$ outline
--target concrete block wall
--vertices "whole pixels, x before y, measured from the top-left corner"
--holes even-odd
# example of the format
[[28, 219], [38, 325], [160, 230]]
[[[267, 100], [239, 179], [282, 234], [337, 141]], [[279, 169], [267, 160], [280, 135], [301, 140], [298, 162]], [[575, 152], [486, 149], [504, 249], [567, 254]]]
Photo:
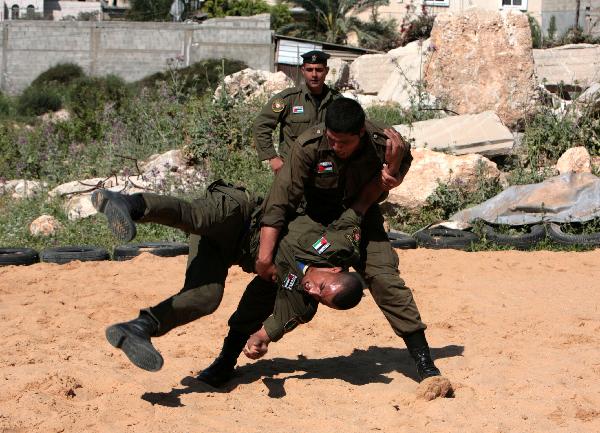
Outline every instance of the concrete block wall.
[[272, 34], [268, 14], [254, 17], [209, 20], [202, 24], [172, 23], [106, 22], [56, 22], [34, 21], [7, 21], [0, 23], [0, 90], [10, 94], [17, 94], [27, 87], [40, 73], [59, 63], [70, 62], [78, 64], [90, 75], [101, 76], [108, 74], [116, 74], [128, 81], [134, 81], [156, 72], [167, 70], [167, 60], [179, 57], [184, 65], [210, 58], [226, 58], [245, 61], [251, 68], [273, 70]]

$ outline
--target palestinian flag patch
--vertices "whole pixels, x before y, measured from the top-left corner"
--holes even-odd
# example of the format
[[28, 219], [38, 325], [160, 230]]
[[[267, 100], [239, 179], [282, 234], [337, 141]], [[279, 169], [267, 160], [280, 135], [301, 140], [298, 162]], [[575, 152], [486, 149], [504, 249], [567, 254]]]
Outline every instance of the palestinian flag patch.
[[283, 286], [285, 289], [292, 290], [294, 286], [294, 285], [298, 278], [297, 275], [290, 273], [288, 273], [288, 274], [284, 282], [283, 281]]
[[320, 255], [324, 252], [329, 248], [330, 244], [325, 237], [326, 236], [322, 236], [321, 238], [312, 245], [313, 249]]
[[292, 109], [292, 113], [295, 114], [303, 114], [304, 112], [304, 107], [302, 106], [293, 106]]
[[333, 163], [329, 161], [325, 161], [323, 162], [319, 162], [317, 169], [317, 174], [333, 173]]

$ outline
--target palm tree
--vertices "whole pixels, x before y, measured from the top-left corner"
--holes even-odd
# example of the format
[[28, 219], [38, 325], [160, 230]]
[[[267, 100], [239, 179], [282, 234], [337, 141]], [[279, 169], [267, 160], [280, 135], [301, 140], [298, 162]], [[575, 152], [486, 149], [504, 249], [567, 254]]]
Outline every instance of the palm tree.
[[289, 2], [303, 9], [305, 18], [296, 22], [283, 27], [280, 32], [284, 34], [292, 34], [301, 37], [313, 39], [333, 43], [346, 43], [348, 33], [355, 31], [359, 36], [362, 32], [360, 26], [360, 22], [353, 14], [379, 5], [388, 3], [388, 0], [292, 0]]

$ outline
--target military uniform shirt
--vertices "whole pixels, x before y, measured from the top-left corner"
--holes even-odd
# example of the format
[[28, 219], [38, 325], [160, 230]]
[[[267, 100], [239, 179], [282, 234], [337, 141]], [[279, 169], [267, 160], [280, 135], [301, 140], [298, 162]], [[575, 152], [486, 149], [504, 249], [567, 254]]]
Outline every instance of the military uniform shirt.
[[[360, 147], [346, 160], [340, 159], [330, 147], [326, 137], [323, 123], [311, 128], [299, 137], [297, 144], [293, 148], [289, 159], [276, 177], [264, 206], [264, 213], [261, 224], [282, 229], [288, 220], [292, 217], [303, 196], [307, 199], [305, 213], [320, 224], [327, 225], [339, 217], [344, 210], [350, 206], [359, 195], [364, 187], [372, 178], [380, 173], [384, 163], [387, 138], [381, 128], [367, 121], [365, 133], [361, 139]], [[409, 153], [404, 158], [411, 158]]]
[[324, 85], [323, 92], [319, 97], [320, 101], [317, 106], [307, 86], [303, 83], [302, 85], [286, 89], [272, 97], [255, 120], [253, 131], [256, 148], [260, 160], [267, 160], [278, 156], [273, 144], [273, 132], [280, 123], [279, 142], [279, 153], [285, 160], [292, 145], [298, 137], [311, 126], [324, 122], [326, 110], [329, 104], [339, 96], [338, 92]]
[[288, 224], [288, 231], [279, 244], [275, 259], [278, 272], [277, 276], [278, 290], [273, 313], [263, 324], [267, 333], [272, 341], [276, 341], [299, 324], [306, 323], [312, 319], [317, 310], [318, 302], [303, 290], [301, 281], [308, 266], [325, 267], [339, 266], [345, 269], [356, 263], [359, 257], [360, 227], [361, 217], [350, 208], [336, 221], [327, 227], [313, 221], [306, 216], [300, 216]]

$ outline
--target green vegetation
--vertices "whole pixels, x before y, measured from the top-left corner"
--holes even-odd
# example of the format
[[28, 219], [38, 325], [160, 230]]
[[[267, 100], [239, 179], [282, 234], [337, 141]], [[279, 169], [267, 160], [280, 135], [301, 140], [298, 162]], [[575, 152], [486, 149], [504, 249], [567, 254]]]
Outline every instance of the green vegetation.
[[[16, 98], [0, 95], [0, 172], [3, 179], [38, 179], [48, 183], [48, 189], [67, 181], [92, 177], [108, 177], [119, 172], [137, 174], [137, 163], [150, 155], [175, 148], [182, 149], [187, 157], [209, 172], [207, 179], [223, 178], [227, 181], [244, 184], [251, 190], [264, 195], [273, 179], [270, 170], [257, 160], [251, 137], [252, 121], [265, 99], [245, 101], [220, 93], [218, 97], [213, 96], [223, 77], [245, 67], [242, 63], [223, 60], [209, 60], [182, 69], [175, 58], [168, 71], [128, 85], [115, 76], [89, 77], [72, 65], [59, 65], [40, 75], [22, 95]], [[553, 175], [549, 167], [569, 146], [584, 145], [594, 156], [600, 153], [600, 109], [592, 105], [580, 108], [581, 116], [572, 111], [560, 116], [554, 110], [542, 108], [525, 126], [521, 153], [503, 162], [509, 184], [535, 183]], [[6, 195], [0, 197], [0, 245], [8, 247], [28, 246], [39, 249], [57, 245], [90, 244], [111, 248], [118, 244], [110, 234], [102, 217], [93, 217], [69, 222], [59, 200], [47, 201], [45, 191], [36, 197], [17, 201]], [[440, 185], [420, 212], [401, 210], [390, 220], [392, 226], [407, 232], [413, 232], [429, 224], [444, 220], [457, 211], [482, 202], [501, 191], [500, 181], [487, 178], [481, 165], [476, 188], [470, 189], [458, 178]], [[415, 82], [410, 106], [406, 109], [394, 104], [367, 109], [369, 118], [385, 124], [408, 124], [442, 115], [444, 111], [442, 102], [430, 103], [422, 85]], [[44, 213], [56, 216], [64, 226], [54, 238], [32, 238], [27, 227], [35, 218]], [[139, 241], [162, 240], [184, 240], [185, 236], [177, 231], [153, 225], [140, 227]], [[34, 115], [64, 106], [70, 114], [70, 119], [54, 122], [43, 121]], [[474, 248], [497, 248], [484, 242]], [[50, 96], [60, 103], [51, 104]], [[171, 185], [163, 185], [165, 193]]]
[[539, 24], [536, 19], [532, 16], [528, 14], [527, 16], [531, 33], [532, 41], [532, 47], [537, 49], [538, 48], [542, 48], [542, 32]]
[[85, 74], [82, 68], [78, 65], [71, 63], [60, 63], [43, 72], [31, 83], [31, 87], [36, 87], [45, 85], [54, 86], [59, 86], [63, 87], [68, 85], [78, 79], [85, 77]]
[[173, 59], [170, 63], [170, 68], [165, 72], [159, 72], [151, 75], [141, 80], [134, 84], [134, 88], [138, 91], [142, 88], [157, 88], [157, 83], [160, 88], [160, 83], [168, 83], [173, 91], [178, 95], [201, 95], [218, 85], [222, 76], [226, 76], [246, 68], [246, 64], [240, 61], [225, 59], [221, 60], [213, 59], [201, 61], [186, 67], [182, 67], [180, 59]]

